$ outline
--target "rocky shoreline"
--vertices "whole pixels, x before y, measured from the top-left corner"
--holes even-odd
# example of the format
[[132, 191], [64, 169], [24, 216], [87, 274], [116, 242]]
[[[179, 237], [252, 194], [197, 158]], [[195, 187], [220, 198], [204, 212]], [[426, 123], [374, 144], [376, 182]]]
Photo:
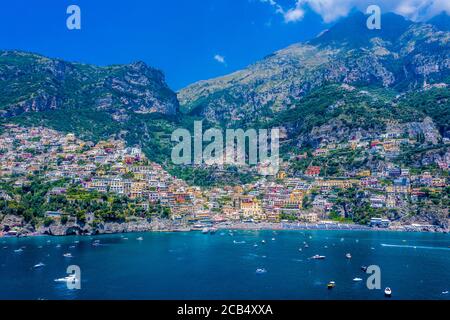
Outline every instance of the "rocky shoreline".
[[[38, 236], [48, 235], [49, 236], [68, 236], [72, 235], [85, 236], [107, 234], [132, 233], [145, 232], [186, 232], [199, 230], [189, 225], [176, 222], [169, 220], [155, 219], [150, 221], [146, 219], [134, 219], [136, 220], [121, 223], [115, 222], [108, 222], [97, 224], [95, 227], [89, 224], [79, 224], [75, 222], [68, 222], [64, 224], [59, 223], [55, 223], [49, 226], [40, 226], [36, 228], [31, 225], [24, 222], [23, 218], [10, 215], [5, 216], [0, 224], [0, 236], [13, 236], [17, 237]], [[319, 230], [342, 230], [365, 231], [387, 231], [410, 232], [425, 232], [448, 233], [449, 230], [438, 226], [422, 225], [393, 225], [388, 228], [373, 228], [361, 225], [336, 223], [289, 223], [285, 222], [275, 223], [264, 222], [260, 223], [228, 222], [216, 224], [214, 228], [221, 230]]]
[[131, 233], [142, 232], [164, 232], [182, 230], [187, 230], [178, 224], [176, 224], [169, 220], [156, 220], [149, 221], [146, 219], [134, 219], [136, 220], [121, 223], [117, 222], [108, 222], [100, 223], [95, 226], [88, 224], [80, 224], [76, 222], [68, 222], [64, 224], [60, 223], [54, 223], [49, 226], [41, 226], [35, 227], [24, 222], [23, 218], [10, 215], [5, 216], [0, 224], [0, 236], [15, 236], [19, 237], [48, 235], [49, 236], [68, 236], [73, 235], [84, 236], [106, 234]]

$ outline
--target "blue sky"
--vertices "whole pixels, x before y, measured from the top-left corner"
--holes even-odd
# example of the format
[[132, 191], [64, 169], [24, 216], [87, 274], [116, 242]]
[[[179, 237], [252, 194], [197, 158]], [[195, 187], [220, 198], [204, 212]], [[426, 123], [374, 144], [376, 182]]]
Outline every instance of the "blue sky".
[[[193, 82], [218, 76], [240, 69], [277, 50], [296, 42], [311, 38], [324, 29], [319, 15], [312, 14], [302, 22], [285, 24], [282, 16], [275, 14], [271, 6], [256, 0], [151, 0], [147, 1], [131, 0], [70, 0], [41, 0], [37, 1], [15, 0], [0, 5], [0, 49], [16, 49], [34, 52], [67, 60], [102, 65], [124, 63], [141, 60], [164, 71], [169, 85], [174, 89], [179, 89]], [[69, 31], [66, 27], [66, 9], [71, 4], [77, 4], [81, 10], [81, 30]]]
[[[329, 6], [316, 7], [307, 0], [125, 0], [41, 0], [37, 1], [15, 0], [0, 4], [0, 49], [14, 49], [30, 51], [67, 60], [102, 65], [128, 63], [141, 60], [164, 71], [169, 85], [176, 90], [196, 81], [223, 75], [242, 68], [281, 48], [313, 37], [354, 8], [361, 5], [362, 0], [315, 0]], [[69, 31], [66, 27], [66, 9], [71, 3], [81, 7], [82, 29]], [[422, 2], [442, 0], [413, 0]]]

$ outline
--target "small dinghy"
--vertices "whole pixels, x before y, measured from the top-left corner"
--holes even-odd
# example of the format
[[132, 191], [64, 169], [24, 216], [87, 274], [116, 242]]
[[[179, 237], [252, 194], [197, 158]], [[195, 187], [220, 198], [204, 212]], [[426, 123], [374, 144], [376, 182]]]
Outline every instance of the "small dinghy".
[[387, 287], [384, 292], [386, 297], [392, 297], [392, 292], [391, 288]]

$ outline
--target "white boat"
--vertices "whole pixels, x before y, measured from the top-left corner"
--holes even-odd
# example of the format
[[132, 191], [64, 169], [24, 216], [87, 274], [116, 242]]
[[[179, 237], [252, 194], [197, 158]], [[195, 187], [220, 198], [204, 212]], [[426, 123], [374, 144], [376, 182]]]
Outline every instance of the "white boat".
[[353, 256], [349, 253], [347, 253], [346, 256], [347, 259], [351, 259], [352, 257]]
[[144, 240], [143, 237], [138, 237], [137, 240], [139, 241], [143, 241]]
[[23, 248], [22, 250], [21, 248], [19, 249], [14, 250], [15, 253], [19, 253], [23, 252]]
[[364, 280], [361, 278], [357, 278], [357, 277], [352, 280], [355, 282], [359, 282]]
[[34, 269], [36, 269], [44, 267], [45, 265], [45, 264], [41, 262], [33, 266]]
[[328, 289], [333, 289], [336, 285], [335, 281], [330, 281], [327, 286]]
[[67, 258], [72, 258], [73, 257], [71, 253], [66, 253], [62, 255]]
[[386, 297], [390, 297], [392, 296], [392, 292], [391, 288], [387, 287], [384, 292]]
[[267, 242], [264, 240], [262, 240], [261, 243], [265, 244]]
[[77, 282], [78, 280], [75, 275], [69, 275], [69, 276], [62, 278], [56, 279], [53, 281], [58, 282]]
[[263, 268], [259, 268], [255, 271], [257, 272], [255, 273], [262, 274], [267, 272], [267, 270]]
[[316, 255], [315, 255], [311, 258], [317, 260], [322, 260], [326, 258], [326, 256]]
[[203, 228], [202, 231], [203, 234], [205, 234], [209, 233], [209, 229], [207, 228]]

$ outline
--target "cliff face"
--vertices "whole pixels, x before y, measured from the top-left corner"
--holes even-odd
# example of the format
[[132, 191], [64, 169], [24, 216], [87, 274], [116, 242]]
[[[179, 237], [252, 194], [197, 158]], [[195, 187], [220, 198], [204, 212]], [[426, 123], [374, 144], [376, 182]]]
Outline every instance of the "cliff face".
[[148, 66], [144, 62], [139, 62], [128, 65], [119, 65], [103, 67], [68, 62], [44, 57], [39, 55], [15, 51], [0, 51], [0, 90], [3, 94], [0, 98], [0, 117], [11, 117], [30, 112], [36, 112], [68, 108], [72, 109], [83, 108], [90, 108], [95, 111], [100, 110], [106, 111], [116, 116], [127, 112], [136, 113], [159, 113], [167, 115], [173, 115], [177, 113], [179, 105], [175, 93], [169, 89], [161, 72]]

